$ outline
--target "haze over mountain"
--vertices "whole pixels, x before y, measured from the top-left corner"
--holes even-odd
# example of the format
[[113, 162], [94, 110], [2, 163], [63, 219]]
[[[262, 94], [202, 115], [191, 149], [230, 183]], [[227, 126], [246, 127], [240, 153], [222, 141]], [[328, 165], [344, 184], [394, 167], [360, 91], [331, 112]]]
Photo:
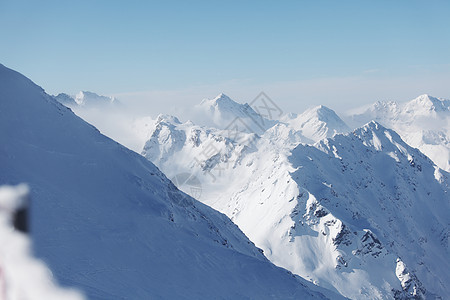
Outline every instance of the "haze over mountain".
[[183, 299], [204, 298], [280, 298], [325, 299], [324, 293], [333, 299], [339, 297], [271, 264], [262, 254], [228, 218], [181, 192], [151, 162], [101, 134], [91, 125], [85, 122], [21, 74], [0, 65], [0, 164], [2, 168], [0, 184], [28, 183], [30, 187], [32, 236], [36, 254], [47, 262], [55, 277], [63, 284], [78, 287], [91, 299], [126, 299], [171, 298]]

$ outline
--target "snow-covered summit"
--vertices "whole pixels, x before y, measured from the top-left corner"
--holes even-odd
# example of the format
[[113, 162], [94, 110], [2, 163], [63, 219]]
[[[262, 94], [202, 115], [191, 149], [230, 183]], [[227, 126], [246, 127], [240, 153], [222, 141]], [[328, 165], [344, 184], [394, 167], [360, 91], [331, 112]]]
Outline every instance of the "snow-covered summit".
[[219, 95], [212, 99], [205, 99], [201, 101], [200, 105], [217, 106], [221, 108], [222, 109], [228, 109], [232, 110], [236, 108], [234, 107], [238, 107], [242, 104], [240, 104], [234, 101], [229, 97], [223, 93], [220, 93]]
[[[362, 143], [366, 147], [373, 149], [375, 151], [389, 152], [392, 158], [396, 159], [398, 155], [404, 155], [408, 156], [408, 153], [416, 152], [419, 153], [423, 160], [427, 160], [430, 165], [434, 163], [424, 155], [414, 149], [414, 150], [405, 142], [402, 139], [395, 131], [385, 127], [376, 121], [371, 121], [361, 127], [357, 128], [350, 133], [346, 134], [345, 136], [358, 139], [358, 143]], [[331, 139], [328, 139], [318, 142], [315, 146], [321, 149], [325, 149], [322, 145], [327, 145], [329, 155], [335, 153], [329, 150], [335, 150], [335, 148], [330, 146], [331, 143], [335, 143], [337, 141], [341, 141], [343, 135], [337, 135], [335, 141]]]
[[320, 104], [319, 106], [314, 107], [307, 110], [301, 114], [288, 114], [281, 120], [287, 123], [293, 128], [301, 132], [306, 137], [314, 141], [318, 141], [324, 138], [332, 136], [337, 133], [345, 133], [351, 130], [340, 117], [331, 109]]
[[440, 98], [436, 98], [431, 96], [427, 94], [424, 94], [408, 102], [404, 107], [404, 113], [419, 116], [427, 116], [431, 114], [434, 116], [437, 114], [446, 114], [450, 113], [450, 100]]
[[197, 123], [203, 125], [220, 129], [238, 128], [239, 131], [261, 134], [266, 130], [276, 124], [276, 121], [266, 119], [255, 111], [248, 103], [242, 104], [236, 102], [224, 94], [222, 93], [212, 99], [206, 99], [194, 108], [198, 113], [202, 114], [203, 118], [198, 120]]
[[171, 115], [163, 114], [159, 114], [156, 119], [156, 124], [163, 123], [161, 122], [176, 124], [181, 124], [180, 120], [176, 117]]

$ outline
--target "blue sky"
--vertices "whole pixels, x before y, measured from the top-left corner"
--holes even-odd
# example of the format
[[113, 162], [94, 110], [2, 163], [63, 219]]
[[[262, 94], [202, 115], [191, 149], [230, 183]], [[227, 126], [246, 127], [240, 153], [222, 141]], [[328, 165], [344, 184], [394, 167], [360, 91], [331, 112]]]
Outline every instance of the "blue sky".
[[0, 62], [26, 75], [51, 93], [66, 92], [73, 94], [80, 90], [89, 90], [152, 105], [160, 99], [171, 105], [181, 102], [199, 101], [223, 91], [240, 102], [249, 101], [262, 90], [291, 110], [300, 110], [312, 104], [325, 104], [335, 109], [385, 99], [406, 100], [423, 93], [450, 98], [450, 1], [208, 1], [40, 1], [0, 0]]

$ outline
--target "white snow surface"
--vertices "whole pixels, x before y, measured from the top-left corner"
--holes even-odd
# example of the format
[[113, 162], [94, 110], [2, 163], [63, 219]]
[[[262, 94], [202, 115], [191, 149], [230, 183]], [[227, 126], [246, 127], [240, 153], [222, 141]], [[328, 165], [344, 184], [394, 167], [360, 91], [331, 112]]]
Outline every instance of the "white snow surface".
[[31, 201], [31, 223], [34, 252], [47, 263], [55, 278], [62, 284], [79, 288], [90, 299], [147, 299], [152, 298], [197, 299], [227, 298], [238, 299], [309, 299], [340, 298], [338, 295], [316, 286], [270, 263], [236, 226], [225, 216], [181, 192], [149, 161], [99, 133], [95, 128], [82, 120], [21, 74], [0, 65], [0, 184], [14, 184], [25, 182], [29, 184]]
[[443, 170], [450, 171], [450, 100], [441, 98], [437, 98], [424, 94], [408, 102], [402, 103], [391, 101], [379, 101], [371, 106], [351, 111], [347, 114], [346, 119], [347, 123], [355, 127], [360, 126], [372, 120], [375, 120], [384, 126], [394, 130], [410, 145], [417, 148], [432, 159]]
[[[449, 223], [450, 217], [449, 174], [439, 168], [421, 152], [405, 143], [395, 131], [386, 128], [376, 122], [370, 122], [350, 133], [338, 134], [349, 128], [330, 110], [319, 107], [298, 116], [288, 116], [260, 135], [242, 133], [236, 137], [224, 130], [196, 125], [191, 122], [182, 123], [175, 117], [161, 115], [152, 125], [149, 139], [144, 147], [142, 154], [157, 165], [172, 179], [187, 173], [191, 182], [180, 186], [180, 188], [229, 216], [271, 261], [315, 283], [353, 299], [404, 299], [445, 297], [448, 293], [449, 279]], [[321, 117], [321, 110], [327, 117]]]

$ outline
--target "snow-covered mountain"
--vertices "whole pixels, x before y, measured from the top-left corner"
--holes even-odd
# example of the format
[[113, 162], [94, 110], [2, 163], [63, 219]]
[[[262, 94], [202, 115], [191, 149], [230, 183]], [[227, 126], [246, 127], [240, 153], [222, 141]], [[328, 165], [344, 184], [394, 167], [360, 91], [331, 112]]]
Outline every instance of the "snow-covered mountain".
[[195, 107], [195, 110], [197, 117], [193, 119], [199, 124], [220, 129], [229, 129], [238, 128], [239, 131], [261, 134], [266, 130], [274, 125], [276, 121], [268, 119], [259, 114], [247, 103], [241, 104], [234, 101], [224, 94], [223, 93], [212, 99], [205, 99]]
[[[142, 152], [143, 156], [167, 170], [171, 170], [168, 174], [169, 176], [176, 175], [177, 170], [181, 170], [192, 167], [197, 167], [203, 172], [208, 172], [213, 177], [212, 171], [220, 168], [220, 165], [227, 165], [234, 166], [238, 164], [246, 154], [256, 150], [255, 143], [261, 138], [254, 133], [238, 132], [203, 127], [196, 125], [189, 121], [185, 123], [181, 123], [176, 117], [164, 115], [159, 115], [151, 130], [152, 133], [145, 145]], [[179, 157], [175, 161], [173, 157]]]
[[450, 171], [450, 100], [440, 98], [436, 98], [425, 94], [405, 103], [399, 103], [392, 101], [384, 102], [380, 101], [370, 106], [352, 111], [347, 115], [346, 119], [348, 123], [355, 127], [359, 126], [372, 120], [374, 120], [387, 127], [395, 130], [408, 144], [419, 149], [433, 160], [438, 166], [447, 171]]
[[[369, 123], [351, 133], [335, 134], [349, 129], [331, 110], [319, 107], [299, 116], [290, 117], [299, 123], [278, 122], [262, 134], [241, 140], [252, 143], [243, 144], [227, 135], [227, 131], [195, 125], [191, 122], [182, 123], [174, 117], [160, 116], [142, 153], [158, 165], [169, 177], [177, 178], [177, 174], [187, 174], [198, 182], [194, 186], [202, 191], [200, 200], [226, 214], [261, 248], [270, 260], [316, 283], [353, 299], [396, 299], [445, 297], [450, 280], [445, 270], [449, 267], [448, 230], [449, 210], [448, 173], [439, 169], [422, 153], [406, 144], [396, 133], [375, 122]], [[334, 136], [310, 145], [312, 137]], [[193, 185], [186, 185], [184, 190], [189, 193]]]
[[67, 106], [72, 107], [80, 106], [81, 107], [92, 107], [108, 105], [116, 105], [120, 102], [114, 97], [105, 96], [99, 95], [95, 93], [87, 91], [81, 91], [74, 96], [63, 93], [59, 94], [53, 97], [61, 103]]
[[332, 110], [327, 107], [320, 105], [307, 110], [300, 115], [292, 113], [285, 116], [281, 120], [288, 124], [297, 131], [301, 132], [303, 136], [315, 142], [334, 135], [338, 133], [346, 133], [350, 131], [350, 129], [340, 117]]
[[36, 254], [47, 262], [55, 277], [63, 284], [78, 287], [91, 299], [138, 299], [161, 298], [194, 299], [229, 298], [324, 299], [323, 293], [334, 299], [337, 296], [271, 264], [228, 218], [181, 192], [151, 162], [99, 133], [94, 127], [83, 121], [24, 76], [0, 65], [0, 166], [0, 184], [28, 183], [30, 187], [32, 236]]

